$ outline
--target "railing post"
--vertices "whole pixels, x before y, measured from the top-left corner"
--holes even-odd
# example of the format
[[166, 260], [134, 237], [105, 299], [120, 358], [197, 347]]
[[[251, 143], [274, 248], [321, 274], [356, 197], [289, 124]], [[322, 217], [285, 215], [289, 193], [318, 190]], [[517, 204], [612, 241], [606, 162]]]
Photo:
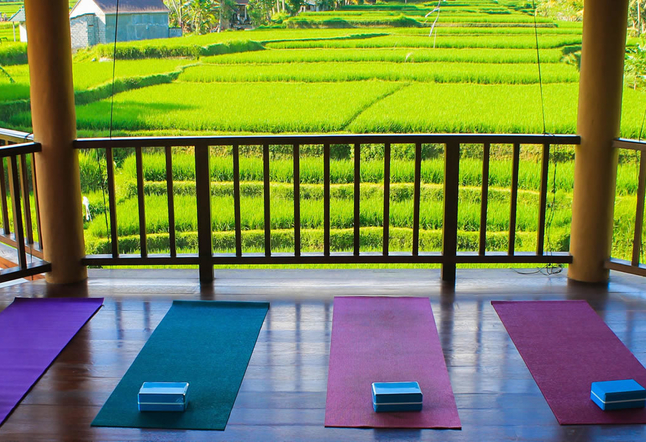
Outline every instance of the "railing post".
[[196, 180], [196, 193], [198, 216], [198, 245], [199, 267], [199, 277], [201, 283], [208, 283], [213, 281], [214, 277], [213, 273], [212, 250], [211, 215], [210, 188], [209, 163], [209, 145], [195, 145], [195, 152]]
[[8, 171], [10, 188], [10, 192], [13, 209], [13, 215], [15, 238], [17, 246], [18, 258], [18, 262], [20, 269], [26, 269], [27, 265], [24, 236], [24, 232], [21, 209], [20, 194], [20, 181], [18, 173], [18, 167], [17, 158], [14, 156], [8, 158]]
[[444, 193], [443, 239], [443, 255], [444, 261], [442, 265], [441, 277], [443, 281], [450, 282], [455, 282], [456, 276], [457, 232], [458, 205], [459, 185], [459, 171], [460, 145], [456, 142], [448, 142], [445, 147]]
[[640, 151], [640, 163], [638, 188], [636, 206], [635, 228], [633, 242], [633, 249], [631, 263], [632, 266], [639, 266], [642, 246], [643, 218], [644, 220], [644, 201], [646, 190], [646, 151]]

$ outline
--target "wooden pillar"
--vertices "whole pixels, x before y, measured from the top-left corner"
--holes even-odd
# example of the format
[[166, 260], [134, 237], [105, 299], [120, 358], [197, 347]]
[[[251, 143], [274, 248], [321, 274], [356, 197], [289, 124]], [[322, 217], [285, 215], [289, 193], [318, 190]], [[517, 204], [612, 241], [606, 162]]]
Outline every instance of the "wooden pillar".
[[628, 0], [585, 0], [577, 131], [581, 136], [581, 145], [576, 148], [570, 253], [574, 258], [567, 275], [570, 279], [586, 282], [603, 282], [608, 280], [608, 271], [604, 267], [604, 262], [610, 257], [613, 226], [613, 212], [617, 167], [617, 153], [612, 147], [612, 140], [619, 136], [621, 111]]
[[53, 283], [73, 283], [87, 278], [86, 268], [80, 263], [85, 254], [78, 156], [72, 145], [76, 137], [76, 122], [72, 74], [71, 43], [69, 17], [69, 2], [65, 0], [25, 0], [26, 23], [28, 35], [28, 50], [31, 105], [34, 140], [42, 144], [42, 152], [36, 154], [37, 178], [39, 186], [38, 202], [41, 214], [44, 258], [52, 264], [52, 271], [46, 275], [46, 281]]

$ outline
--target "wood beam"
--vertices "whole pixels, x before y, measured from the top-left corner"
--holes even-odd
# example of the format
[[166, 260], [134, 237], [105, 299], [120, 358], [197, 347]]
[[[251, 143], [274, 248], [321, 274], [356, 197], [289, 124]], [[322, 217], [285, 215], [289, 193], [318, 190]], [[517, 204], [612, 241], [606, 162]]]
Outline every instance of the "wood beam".
[[25, 0], [25, 9], [28, 38], [28, 50], [32, 120], [34, 139], [42, 145], [42, 151], [36, 154], [36, 170], [39, 187], [38, 203], [41, 212], [43, 253], [45, 260], [51, 263], [51, 271], [46, 274], [47, 281], [53, 283], [73, 283], [87, 278], [86, 267], [80, 263], [85, 254], [82, 217], [81, 191], [79, 174], [78, 153], [72, 146], [76, 136], [76, 123], [72, 75], [71, 43], [69, 17], [69, 2], [65, 0]]
[[577, 130], [581, 137], [581, 142], [576, 151], [570, 251], [574, 259], [567, 274], [570, 279], [585, 282], [606, 282], [610, 273], [604, 264], [610, 256], [613, 227], [613, 212], [617, 167], [617, 151], [613, 147], [613, 140], [619, 136], [622, 98], [628, 0], [585, 0]]

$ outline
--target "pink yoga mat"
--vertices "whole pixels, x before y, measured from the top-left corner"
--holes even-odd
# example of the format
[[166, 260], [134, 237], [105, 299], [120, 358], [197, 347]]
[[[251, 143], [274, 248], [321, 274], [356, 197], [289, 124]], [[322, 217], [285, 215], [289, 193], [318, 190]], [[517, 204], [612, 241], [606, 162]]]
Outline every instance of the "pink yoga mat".
[[493, 305], [515, 345], [560, 424], [613, 424], [646, 423], [646, 409], [603, 411], [590, 400], [591, 383], [598, 381], [633, 379], [646, 388], [646, 370], [630, 351], [585, 301], [492, 301]]
[[100, 307], [104, 298], [16, 298], [12, 304], [0, 313], [0, 425], [47, 369], [67, 344]]
[[[419, 428], [445, 428], [460, 429], [461, 425], [430, 303], [429, 298], [395, 297], [335, 297], [334, 304], [325, 421], [327, 427]], [[423, 394], [423, 410], [418, 412], [375, 413], [372, 406], [371, 383], [376, 382], [392, 382], [397, 381], [418, 381]]]

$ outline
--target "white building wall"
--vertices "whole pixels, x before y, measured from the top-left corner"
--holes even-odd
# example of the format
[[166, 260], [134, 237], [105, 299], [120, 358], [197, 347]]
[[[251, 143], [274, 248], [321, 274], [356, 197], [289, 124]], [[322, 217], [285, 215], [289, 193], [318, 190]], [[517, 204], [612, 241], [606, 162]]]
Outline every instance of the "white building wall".
[[72, 48], [75, 49], [96, 45], [98, 41], [97, 17], [93, 14], [86, 14], [86, 15], [74, 17], [70, 21], [71, 38]]
[[21, 22], [19, 25], [20, 37], [20, 41], [23, 42], [27, 42], [27, 30], [25, 22]]
[[93, 0], [82, 0], [77, 3], [73, 9], [70, 14], [70, 18], [74, 18], [82, 15], [89, 14], [93, 14], [97, 15], [102, 14], [101, 10], [96, 4]]
[[[168, 12], [158, 12], [156, 13], [140, 13], [132, 14], [120, 13], [118, 21], [117, 41], [127, 41], [166, 38], [169, 37]], [[113, 42], [114, 38], [116, 17], [113, 13], [105, 16], [105, 42]]]

